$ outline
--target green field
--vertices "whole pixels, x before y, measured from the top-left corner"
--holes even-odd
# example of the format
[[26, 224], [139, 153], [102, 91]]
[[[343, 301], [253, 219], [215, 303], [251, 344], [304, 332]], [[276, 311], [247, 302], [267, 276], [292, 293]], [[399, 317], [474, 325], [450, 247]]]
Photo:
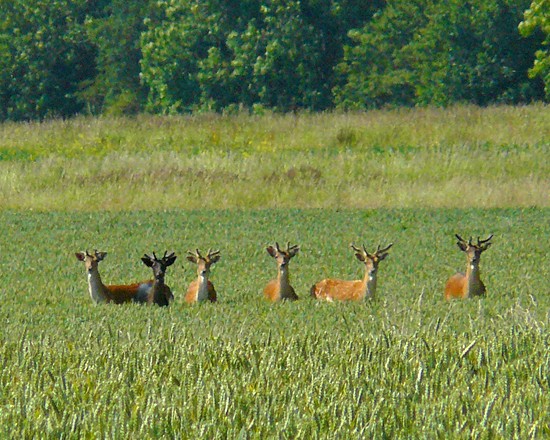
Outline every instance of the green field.
[[[215, 195], [200, 193], [201, 177], [218, 173], [217, 152], [226, 166], [238, 144], [191, 152], [192, 142], [165, 142], [159, 154], [146, 139], [163, 134], [161, 129], [132, 136], [135, 120], [119, 121], [109, 130], [107, 121], [88, 119], [86, 123], [122, 140], [107, 153], [76, 158], [70, 152], [82, 121], [2, 125], [0, 193], [4, 202], [0, 215], [2, 242], [0, 305], [3, 329], [0, 335], [0, 438], [9, 438], [397, 438], [546, 438], [550, 437], [550, 294], [548, 172], [548, 110], [544, 107], [467, 109], [482, 125], [447, 139], [435, 128], [432, 135], [406, 122], [431, 112], [436, 127], [444, 127], [453, 112], [429, 110], [384, 112], [362, 115], [362, 126], [349, 122], [346, 133], [356, 133], [355, 147], [316, 148], [315, 118], [327, 118], [317, 131], [336, 129], [344, 115], [298, 116], [297, 143], [277, 155], [260, 151], [261, 120], [250, 118], [251, 144], [240, 153], [245, 165], [289, 172], [282, 158], [293, 157], [318, 170], [328, 160], [347, 183], [356, 181], [362, 170], [337, 162], [352, 156], [377, 163], [385, 176], [401, 162], [403, 173], [384, 203], [357, 196], [357, 204], [333, 194], [338, 185], [336, 178], [296, 188], [303, 192], [292, 203], [292, 193], [280, 195], [281, 208], [267, 194], [294, 190], [293, 185], [272, 179], [246, 180], [242, 169], [235, 180], [209, 184]], [[150, 278], [151, 272], [139, 261], [144, 252], [173, 250], [180, 256], [165, 277], [176, 298], [172, 308], [91, 304], [83, 265], [73, 255], [77, 251], [96, 248], [109, 253], [99, 267], [105, 283], [127, 283]], [[309, 286], [325, 277], [360, 278], [363, 270], [348, 245], [365, 243], [370, 250], [393, 241], [390, 257], [381, 263], [376, 299], [362, 304], [319, 303], [308, 297]], [[494, 233], [493, 246], [482, 255], [481, 272], [489, 294], [483, 299], [443, 302], [445, 279], [465, 267], [466, 259], [455, 244], [454, 234], [478, 237]], [[109, 173], [89, 188], [82, 182], [94, 181], [95, 162], [115, 166], [108, 158], [152, 158], [145, 170], [186, 167], [188, 161], [202, 163], [201, 174], [185, 180], [179, 174], [170, 176], [173, 185], [163, 192], [164, 179], [150, 187], [154, 175], [123, 184]], [[291, 280], [301, 300], [294, 303], [268, 304], [262, 299], [261, 289], [276, 273], [276, 265], [264, 248], [275, 241], [300, 244], [302, 250], [290, 263]], [[186, 286], [195, 276], [195, 267], [184, 259], [187, 249], [219, 248], [223, 259], [211, 270], [220, 303], [187, 306], [182, 302]], [[489, 198], [476, 190], [472, 204], [464, 193], [458, 201], [448, 195], [464, 188], [441, 174], [440, 159], [451, 151], [465, 155], [456, 175], [471, 173], [470, 162], [487, 168], [473, 177], [494, 194], [504, 194], [521, 174], [532, 189], [504, 198]], [[424, 172], [453, 190], [448, 193], [433, 190], [415, 204], [399, 202], [419, 186]], [[399, 120], [417, 154], [432, 162], [422, 165], [413, 153], [397, 152], [407, 136], [392, 144], [391, 130]], [[186, 132], [182, 120], [143, 118], [141, 126], [167, 125], [165, 138]], [[379, 121], [380, 149], [377, 161], [364, 127], [368, 118]], [[232, 118], [209, 121], [209, 127], [227, 135]], [[246, 199], [234, 194], [243, 184], [259, 193]], [[504, 132], [503, 114], [509, 114], [514, 126]], [[275, 119], [292, 117], [265, 116], [266, 134]], [[150, 208], [141, 204], [141, 192], [152, 198]], [[143, 151], [128, 151], [133, 138]], [[265, 196], [266, 209], [256, 209]], [[273, 143], [285, 144], [276, 133]], [[508, 184], [500, 189], [493, 178]]]

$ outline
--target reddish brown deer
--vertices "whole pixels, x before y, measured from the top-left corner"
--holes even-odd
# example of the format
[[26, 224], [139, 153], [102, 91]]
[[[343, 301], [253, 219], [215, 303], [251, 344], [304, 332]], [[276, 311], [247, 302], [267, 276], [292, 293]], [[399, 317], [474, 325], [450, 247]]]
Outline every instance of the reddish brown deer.
[[114, 303], [119, 304], [134, 301], [137, 296], [146, 295], [153, 285], [153, 280], [145, 281], [128, 285], [104, 285], [101, 279], [98, 269], [99, 263], [104, 259], [107, 254], [106, 252], [98, 252], [96, 249], [92, 255], [88, 251], [75, 253], [77, 260], [84, 262], [87, 274], [90, 297], [96, 303]]
[[278, 274], [277, 278], [268, 283], [264, 289], [264, 296], [270, 301], [274, 302], [282, 300], [297, 300], [298, 298], [293, 287], [290, 284], [288, 266], [290, 260], [298, 253], [300, 248], [296, 245], [290, 247], [290, 243], [287, 243], [287, 250], [281, 250], [277, 242], [276, 247], [270, 246], [267, 247], [267, 252], [276, 260], [278, 269]]
[[211, 266], [217, 262], [221, 258], [219, 250], [213, 252], [209, 249], [206, 256], [201, 255], [198, 248], [195, 253], [188, 251], [187, 260], [197, 265], [197, 270], [198, 278], [191, 282], [186, 293], [185, 300], [188, 303], [202, 302], [206, 301], [215, 302], [217, 301], [217, 294], [213, 284], [209, 279]]
[[165, 275], [167, 268], [173, 264], [177, 258], [173, 252], [168, 255], [166, 250], [163, 257], [159, 260], [153, 251], [153, 257], [146, 254], [142, 258], [142, 260], [145, 265], [152, 268], [154, 276], [154, 282], [151, 289], [146, 293], [148, 294], [136, 297], [136, 302], [143, 302], [149, 304], [156, 304], [160, 306], [168, 306], [173, 301], [174, 297], [169, 286], [165, 284]]
[[379, 263], [387, 257], [389, 249], [393, 246], [393, 242], [383, 249], [378, 245], [377, 249], [372, 255], [367, 251], [365, 245], [361, 249], [351, 244], [352, 249], [355, 251], [355, 255], [358, 260], [365, 264], [365, 274], [363, 280], [354, 280], [350, 281], [335, 279], [326, 279], [319, 282], [312, 286], [310, 290], [311, 295], [318, 299], [330, 301], [338, 300], [343, 301], [358, 301], [373, 298], [376, 292], [378, 267]]
[[457, 244], [460, 250], [466, 253], [467, 261], [467, 266], [466, 273], [457, 273], [448, 279], [445, 288], [444, 296], [447, 301], [454, 298], [459, 299], [469, 298], [473, 296], [483, 296], [486, 292], [486, 288], [481, 279], [479, 266], [481, 254], [488, 249], [491, 245], [490, 241], [493, 237], [492, 233], [486, 240], [480, 240], [479, 236], [476, 244], [472, 243], [472, 236], [467, 242], [457, 234], [454, 234], [458, 240]]

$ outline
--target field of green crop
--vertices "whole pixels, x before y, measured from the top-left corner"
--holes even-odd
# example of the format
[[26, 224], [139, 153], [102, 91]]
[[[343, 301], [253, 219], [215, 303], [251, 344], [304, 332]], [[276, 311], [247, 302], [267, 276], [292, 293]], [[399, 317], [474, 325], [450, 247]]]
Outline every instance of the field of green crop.
[[[0, 297], [0, 438], [230, 438], [234, 439], [433, 438], [548, 438], [550, 434], [550, 272], [550, 214], [548, 186], [549, 114], [545, 106], [520, 108], [458, 109], [454, 119], [462, 121], [467, 111], [480, 125], [462, 123], [465, 132], [444, 135], [441, 128], [451, 123], [454, 112], [429, 110], [385, 112], [352, 116], [345, 131], [338, 127], [345, 115], [298, 116], [295, 144], [287, 145], [273, 125], [277, 115], [261, 120], [238, 117], [251, 139], [249, 147], [225, 144], [233, 119], [211, 120], [196, 139], [210, 132], [225, 133], [225, 141], [191, 152], [194, 141], [184, 140], [185, 120], [143, 118], [141, 136], [134, 120], [119, 121], [110, 129], [108, 121], [86, 120], [86, 125], [120, 142], [101, 154], [86, 150], [80, 159], [72, 154], [84, 121], [1, 125], [0, 190], [1, 278]], [[165, 276], [177, 299], [170, 308], [123, 305], [92, 305], [83, 265], [73, 253], [94, 248], [109, 252], [99, 268], [105, 283], [127, 283], [148, 279], [152, 272], [139, 261], [144, 252], [172, 250], [180, 257]], [[215, 195], [201, 193], [200, 179], [217, 175], [233, 158], [233, 150], [246, 166], [292, 174], [286, 156], [317, 170], [332, 162], [336, 175], [360, 189], [369, 184], [356, 165], [339, 162], [355, 156], [363, 164], [378, 164], [381, 180], [391, 185], [388, 174], [398, 169], [398, 183], [386, 199], [357, 196], [357, 203], [333, 194], [339, 183], [326, 171], [316, 184], [291, 184], [276, 177], [251, 177], [242, 169], [209, 184]], [[376, 299], [362, 303], [320, 303], [308, 297], [309, 286], [327, 276], [353, 280], [364, 275], [348, 244], [352, 242], [373, 248], [393, 242], [389, 258], [381, 262]], [[481, 258], [481, 272], [489, 294], [484, 298], [446, 303], [442, 298], [446, 278], [465, 267], [466, 259], [455, 243], [454, 233], [474, 237], [494, 234], [493, 245]], [[195, 248], [220, 248], [222, 258], [210, 275], [218, 291], [219, 303], [188, 306], [183, 303], [186, 286], [195, 276], [195, 267], [184, 259], [186, 251]], [[276, 275], [276, 264], [264, 249], [272, 242], [300, 244], [302, 250], [290, 263], [291, 281], [301, 299], [294, 303], [268, 304], [262, 299], [262, 287]], [[486, 170], [470, 176], [498, 197], [492, 198], [469, 185], [473, 196], [449, 197], [463, 190], [462, 184], [441, 174], [442, 157], [463, 154], [454, 178], [474, 172], [469, 163], [486, 164]], [[356, 146], [321, 148], [312, 140], [331, 127]], [[113, 158], [143, 164], [122, 176], [101, 170], [98, 163], [116, 168]], [[281, 155], [262, 153], [261, 138], [271, 132]], [[451, 191], [440, 193], [418, 181], [425, 175]], [[427, 191], [415, 204], [399, 202], [416, 188]], [[179, 174], [190, 162], [202, 165], [198, 174]], [[266, 197], [271, 191], [296, 191], [277, 196], [281, 207]], [[530, 187], [505, 196], [516, 180]], [[417, 121], [433, 118], [433, 135]], [[150, 139], [163, 136], [160, 154]], [[377, 132], [380, 151], [367, 138]], [[142, 192], [152, 198], [150, 208], [142, 204]], [[170, 176], [150, 173], [168, 166]], [[243, 199], [235, 193], [258, 192]], [[99, 173], [101, 181], [87, 186]], [[265, 196], [266, 209], [257, 209]], [[414, 151], [406, 152], [407, 139]]]

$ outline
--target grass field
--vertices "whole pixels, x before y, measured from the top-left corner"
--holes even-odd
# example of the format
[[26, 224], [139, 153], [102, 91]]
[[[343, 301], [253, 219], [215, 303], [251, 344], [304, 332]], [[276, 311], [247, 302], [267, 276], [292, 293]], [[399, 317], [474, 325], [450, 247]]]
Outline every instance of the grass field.
[[[135, 120], [96, 120], [0, 125], [0, 232], [2, 239], [0, 310], [3, 327], [0, 338], [0, 438], [239, 438], [243, 439], [454, 438], [550, 438], [550, 294], [548, 173], [549, 113], [545, 106], [520, 108], [388, 111], [353, 115], [310, 115], [302, 116], [157, 118], [141, 116]], [[179, 257], [166, 275], [176, 299], [171, 307], [92, 305], [83, 266], [73, 253], [96, 248], [109, 253], [99, 267], [105, 283], [127, 283], [150, 278], [151, 272], [139, 259], [144, 252], [174, 250]], [[389, 258], [381, 262], [376, 299], [361, 304], [319, 303], [308, 297], [309, 286], [324, 277], [360, 278], [363, 272], [348, 244], [352, 242], [372, 248], [394, 242]], [[446, 303], [442, 296], [446, 278], [465, 267], [466, 259], [455, 244], [454, 233], [485, 237], [493, 232], [493, 246], [482, 255], [481, 272], [488, 291], [486, 298]], [[276, 273], [275, 263], [264, 248], [273, 241], [299, 243], [302, 251], [290, 262], [291, 280], [301, 300], [294, 303], [268, 304], [262, 299], [261, 289]], [[222, 258], [211, 271], [220, 302], [186, 307], [182, 300], [188, 283], [195, 277], [195, 267], [184, 259], [186, 250], [220, 248]], [[273, 139], [270, 147], [262, 146], [263, 138]], [[381, 181], [370, 184], [374, 172]], [[286, 130], [294, 123], [293, 137]]]
[[6, 208], [52, 210], [113, 210], [267, 208], [309, 208], [444, 207], [449, 208], [550, 206], [550, 109], [546, 106], [534, 105], [526, 107], [457, 107], [449, 109], [412, 109], [349, 114], [277, 115], [259, 117], [240, 115], [222, 117], [210, 115], [167, 117], [140, 116], [134, 119], [81, 119], [43, 123], [0, 125], [0, 204]]
[[[395, 210], [185, 211], [105, 213], [40, 213], [2, 212], [4, 258], [0, 264], [3, 285], [0, 311], [3, 320], [0, 424], [3, 437], [52, 437], [305, 438], [437, 438], [543, 438], [549, 436], [550, 316], [547, 209], [423, 210]], [[150, 270], [138, 260], [144, 251], [174, 249], [181, 257], [166, 275], [177, 299], [170, 309], [135, 306], [93, 306], [88, 296], [84, 268], [72, 254], [91, 245], [110, 252], [101, 268], [105, 282], [135, 281], [148, 278]], [[352, 279], [361, 276], [361, 269], [347, 245], [351, 241], [370, 245], [394, 241], [390, 257], [381, 264], [377, 299], [364, 304], [319, 304], [306, 296], [309, 285], [328, 275]], [[453, 232], [478, 234], [495, 233], [494, 246], [483, 255], [481, 265], [489, 296], [480, 300], [446, 303], [441, 298], [446, 277], [464, 267], [465, 259], [453, 241]], [[291, 279], [302, 301], [271, 306], [261, 299], [262, 286], [275, 275], [275, 264], [264, 249], [274, 239], [301, 244], [302, 251], [291, 263]], [[187, 248], [220, 247], [223, 259], [214, 267], [212, 278], [219, 292], [220, 303], [187, 307], [181, 298], [196, 269], [182, 257]]]

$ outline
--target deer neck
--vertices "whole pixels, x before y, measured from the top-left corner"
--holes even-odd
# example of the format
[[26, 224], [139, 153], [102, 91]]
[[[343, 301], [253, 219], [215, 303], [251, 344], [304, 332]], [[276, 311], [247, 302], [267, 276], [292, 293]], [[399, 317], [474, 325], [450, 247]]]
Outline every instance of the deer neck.
[[281, 294], [288, 292], [291, 288], [289, 280], [289, 275], [288, 266], [286, 267], [279, 267], [278, 275], [278, 279], [277, 279], [279, 287]]
[[377, 281], [377, 269], [372, 266], [367, 266], [366, 268], [365, 275], [363, 281], [363, 287], [365, 296], [369, 298], [373, 297], [376, 291]]
[[90, 296], [95, 303], [100, 303], [106, 301], [106, 293], [107, 289], [105, 285], [103, 284], [97, 267], [96, 267], [91, 270], [92, 271], [88, 270], [87, 273], [89, 290]]
[[208, 276], [203, 274], [199, 274], [197, 280], [198, 284], [197, 293], [197, 301], [206, 301], [208, 298]]
[[484, 286], [480, 277], [479, 260], [476, 264], [471, 261], [468, 261], [468, 264], [466, 272], [466, 286], [465, 284], [466, 293], [468, 297], [476, 295], [480, 295], [484, 293]]
[[166, 287], [164, 283], [164, 278], [158, 279], [157, 277], [154, 282], [151, 290], [151, 294], [150, 301], [152, 300], [153, 303], [163, 306], [164, 305], [168, 305], [168, 301], [165, 291]]

